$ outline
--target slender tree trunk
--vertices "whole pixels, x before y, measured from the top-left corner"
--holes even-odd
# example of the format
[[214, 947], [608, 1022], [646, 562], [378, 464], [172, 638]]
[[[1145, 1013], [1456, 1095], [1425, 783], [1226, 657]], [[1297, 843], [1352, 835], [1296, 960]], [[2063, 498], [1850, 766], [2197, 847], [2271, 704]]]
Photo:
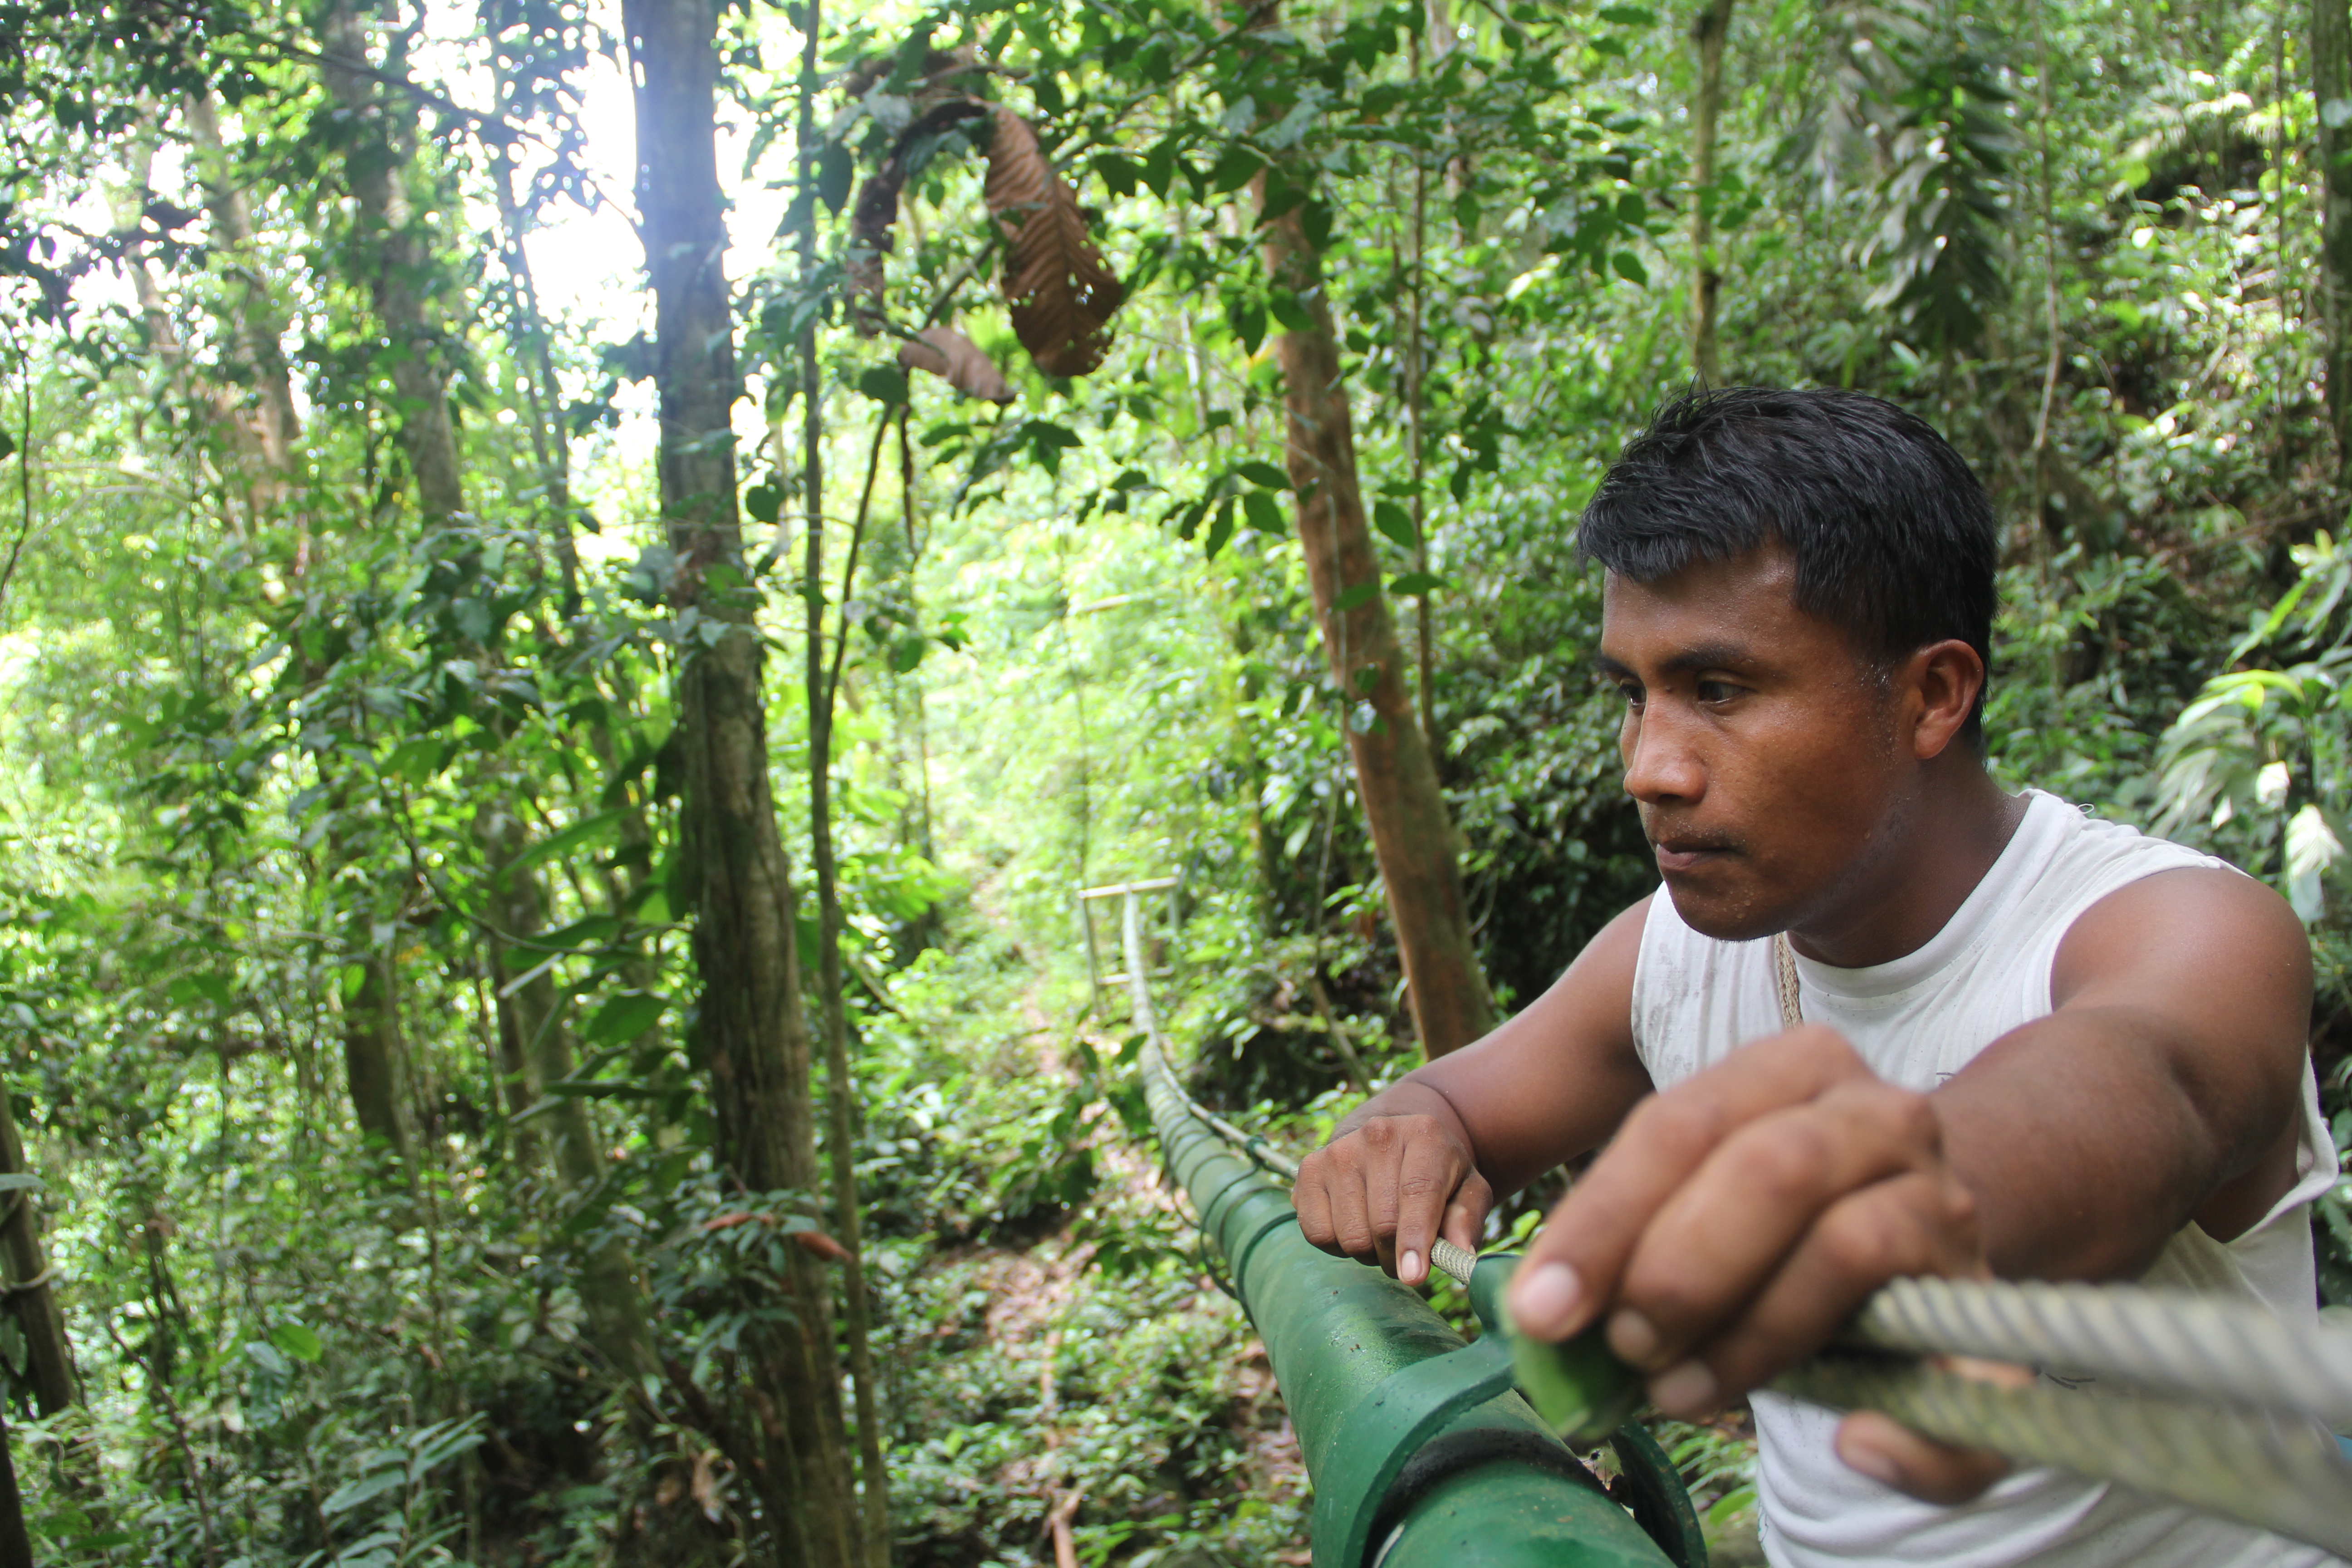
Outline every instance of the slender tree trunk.
[[1692, 118], [1691, 312], [1693, 361], [1696, 377], [1708, 387], [1723, 384], [1717, 330], [1717, 303], [1721, 279], [1713, 234], [1717, 129], [1722, 95], [1722, 59], [1735, 0], [1706, 0], [1691, 29], [1698, 52], [1698, 80]]
[[[0, 1192], [0, 1253], [5, 1253], [6, 1293], [26, 1343], [25, 1380], [30, 1386], [37, 1411], [46, 1419], [79, 1403], [78, 1378], [52, 1282], [48, 1259], [40, 1232], [37, 1207], [29, 1190]], [[0, 1175], [23, 1176], [31, 1174], [5, 1087], [0, 1083]]]
[[[399, 439], [415, 480], [420, 510], [429, 524], [445, 524], [465, 510], [463, 474], [437, 352], [441, 326], [418, 288], [425, 259], [403, 180], [404, 134], [383, 121], [371, 81], [360, 69], [368, 58], [365, 27], [348, 0], [336, 0], [322, 28], [327, 61], [320, 73], [336, 102], [355, 117], [377, 120], [375, 145], [346, 163], [362, 221], [376, 241], [369, 286], [387, 336], [408, 351], [395, 355], [392, 374], [401, 404]], [[530, 844], [510, 779], [477, 813], [475, 828], [489, 873], [488, 901], [494, 970], [499, 986], [502, 1050], [525, 1083], [542, 1094], [573, 1077], [576, 1053], [549, 973], [531, 974], [541, 957], [527, 944], [545, 929], [547, 899], [534, 871], [514, 864]], [[581, 1255], [579, 1286], [600, 1352], [631, 1383], [656, 1367], [642, 1294], [625, 1250], [614, 1241]], [[604, 1177], [589, 1107], [577, 1096], [561, 1093], [541, 1115], [564, 1211], [585, 1200]], [[479, 648], [485, 663], [497, 656]]]
[[465, 510], [456, 439], [440, 366], [439, 331], [418, 287], [430, 275], [429, 259], [405, 184], [410, 133], [387, 112], [371, 73], [369, 39], [364, 16], [352, 0], [331, 0], [320, 21], [320, 79], [330, 97], [355, 124], [344, 167], [374, 263], [366, 279], [379, 321], [393, 348], [389, 374], [397, 398], [400, 444], [408, 460], [419, 508], [429, 520], [444, 521]]
[[[544, 1127], [565, 1213], [587, 1200], [606, 1175], [586, 1100], [560, 1089], [576, 1074], [576, 1050], [550, 973], [541, 972], [512, 990], [511, 1025], [526, 1072], [541, 1096], [556, 1090], [535, 1119]], [[627, 1252], [617, 1241], [607, 1240], [581, 1257], [578, 1286], [597, 1348], [621, 1376], [631, 1384], [658, 1369], [642, 1292]], [[493, 950], [545, 929], [545, 895], [535, 870], [514, 863], [530, 843], [526, 826], [508, 798], [496, 798], [481, 809], [476, 836], [491, 856], [490, 920], [498, 937]], [[523, 947], [499, 968], [530, 975], [542, 955]]]
[[[362, 973], [358, 986], [345, 996], [341, 1008], [346, 1079], [357, 1124], [365, 1139], [381, 1143], [405, 1170], [413, 1170], [414, 1147], [404, 1113], [404, 1047], [397, 999], [397, 979], [392, 952], [374, 942], [373, 908], [362, 900], [356, 901], [348, 921], [349, 943]], [[358, 851], [347, 847], [339, 858], [347, 865], [357, 863]]]
[[[856, 1081], [851, 1068], [841, 943], [844, 931], [831, 805], [834, 718], [842, 663], [850, 633], [846, 605], [870, 510], [890, 418], [887, 408], [878, 415], [861, 499], [844, 564], [840, 642], [828, 672], [823, 590], [824, 535], [822, 385], [814, 315], [799, 339], [803, 422], [803, 479], [808, 514], [805, 537], [806, 700], [809, 710], [812, 855], [819, 896], [819, 983], [825, 1041], [830, 1155], [835, 1238], [843, 1247], [844, 1336], [853, 1381], [862, 1503], [861, 1526], [867, 1568], [887, 1568], [891, 1542], [863, 1251], [862, 1215], [856, 1173]], [[819, 68], [820, 0], [805, 0], [796, 135], [804, 212], [797, 244], [804, 288], [816, 273], [817, 166], [820, 146], [814, 116]]]
[[[756, 1195], [818, 1188], [810, 1036], [800, 1003], [793, 891], [771, 790], [763, 691], [763, 644], [752, 620], [758, 597], [743, 559], [730, 414], [740, 395], [716, 151], [717, 14], [712, 0], [625, 0], [623, 17], [636, 83], [637, 191], [656, 311], [656, 374], [660, 414], [659, 495], [682, 578], [676, 589], [719, 634], [683, 658], [677, 679], [677, 740], [685, 759], [680, 847], [697, 879], [692, 947], [701, 987], [696, 1051], [708, 1068], [719, 1159], [740, 1184]], [[756, 1352], [758, 1393], [773, 1405], [773, 1459], [756, 1479], [770, 1514], [772, 1555], [799, 1568], [858, 1568], [862, 1558], [830, 1324], [830, 1289], [811, 1255], [789, 1248], [793, 1319], [775, 1327]]]
[[2346, 0], [2313, 0], [2310, 52], [2318, 122], [2317, 149], [2323, 170], [2324, 205], [2320, 275], [2326, 328], [2326, 397], [2337, 444], [2339, 484], [2352, 485], [2352, 13]]
[[[1266, 265], [1276, 287], [1288, 291], [1313, 318], [1307, 331], [1281, 332], [1276, 344], [1285, 380], [1287, 472], [1297, 497], [1297, 513], [1313, 600], [1331, 668], [1351, 715], [1347, 730], [1357, 778], [1402, 955], [1415, 1025], [1427, 1057], [1439, 1057], [1471, 1042], [1490, 1027], [1492, 1005], [1475, 955], [1456, 858], [1455, 838], [1435, 769], [1405, 680], [1406, 659], [1379, 584], [1377, 559], [1359, 483], [1349, 405], [1319, 263], [1296, 206], [1262, 227]], [[1344, 610], [1342, 597], [1366, 585], [1376, 590]]]
[[[1424, 153], [1417, 147], [1412, 150], [1410, 253], [1412, 271], [1408, 294], [1408, 322], [1404, 379], [1407, 406], [1410, 477], [1415, 573], [1427, 575], [1430, 568], [1426, 534], [1424, 409], [1427, 353], [1423, 329], [1426, 287], [1426, 207], [1428, 168]], [[1427, 589], [1415, 596], [1417, 686], [1422, 730], [1433, 761], [1444, 753], [1434, 714], [1434, 660], [1433, 611]], [[1407, 34], [1409, 67], [1417, 81], [1422, 69], [1418, 35]], [[1433, 9], [1443, 11], [1442, 0], [1433, 0]]]
[[287, 318], [272, 293], [259, 258], [254, 255], [249, 208], [220, 131], [215, 105], [208, 92], [189, 97], [185, 116], [195, 145], [197, 167], [217, 247], [216, 255], [226, 287], [226, 307], [240, 370], [248, 377], [257, 409], [250, 423], [262, 468], [257, 500], [265, 505], [281, 497], [300, 428], [292, 393], [290, 372], [281, 346]]
[[37, 1563], [23, 1515], [21, 1496], [11, 1454], [5, 1420], [0, 1420], [0, 1568], [36, 1568]]

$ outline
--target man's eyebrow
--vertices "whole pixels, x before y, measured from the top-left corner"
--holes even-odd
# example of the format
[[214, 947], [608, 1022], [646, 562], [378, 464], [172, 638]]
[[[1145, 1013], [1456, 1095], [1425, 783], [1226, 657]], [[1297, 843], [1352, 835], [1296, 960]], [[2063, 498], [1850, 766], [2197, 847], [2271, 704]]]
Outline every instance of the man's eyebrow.
[[[1753, 657], [1741, 646], [1727, 643], [1704, 643], [1685, 648], [1660, 661], [1659, 673], [1665, 675], [1693, 673], [1711, 668], [1745, 669], [1754, 664]], [[1638, 679], [1636, 673], [1625, 665], [1605, 654], [1596, 653], [1591, 661], [1596, 673], [1610, 679]]]

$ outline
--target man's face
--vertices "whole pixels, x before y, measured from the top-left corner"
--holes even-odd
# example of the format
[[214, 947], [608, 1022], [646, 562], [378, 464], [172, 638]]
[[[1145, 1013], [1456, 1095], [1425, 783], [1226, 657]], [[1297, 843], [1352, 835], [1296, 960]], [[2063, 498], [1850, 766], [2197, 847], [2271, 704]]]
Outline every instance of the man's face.
[[1916, 767], [1896, 737], [1896, 710], [1882, 676], [1842, 629], [1796, 608], [1794, 557], [1776, 542], [1729, 562], [1702, 563], [1648, 584], [1608, 574], [1599, 666], [1628, 700], [1620, 739], [1626, 791], [1635, 798], [1662, 876], [1684, 921], [1699, 932], [1723, 940], [1748, 940], [1832, 915], [1843, 897], [1865, 879], [1879, 851], [1895, 837]]

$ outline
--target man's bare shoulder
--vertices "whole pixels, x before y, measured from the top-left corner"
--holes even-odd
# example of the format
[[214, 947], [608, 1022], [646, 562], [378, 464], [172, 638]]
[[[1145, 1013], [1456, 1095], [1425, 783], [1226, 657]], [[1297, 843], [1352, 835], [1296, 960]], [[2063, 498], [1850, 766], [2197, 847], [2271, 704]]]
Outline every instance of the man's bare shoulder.
[[2230, 868], [2209, 867], [2176, 867], [2153, 872], [2104, 896], [2076, 919], [2060, 942], [2051, 973], [2053, 1005], [2061, 1008], [2118, 997], [2147, 1004], [2175, 997], [2209, 1006], [2232, 998], [2253, 1003], [2263, 1015], [2307, 1015], [2312, 974], [2309, 942], [2301, 921], [2283, 897], [2259, 880]]

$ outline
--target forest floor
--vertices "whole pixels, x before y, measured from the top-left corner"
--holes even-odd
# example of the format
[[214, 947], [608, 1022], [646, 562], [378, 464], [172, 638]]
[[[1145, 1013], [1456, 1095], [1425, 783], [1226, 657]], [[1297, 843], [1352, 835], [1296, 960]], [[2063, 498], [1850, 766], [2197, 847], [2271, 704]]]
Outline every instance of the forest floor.
[[[1145, 1148], [1099, 1103], [1074, 1134], [1091, 1176], [1083, 1200], [943, 1238], [899, 1279], [898, 1321], [924, 1327], [892, 1348], [897, 1401], [911, 1436], [894, 1458], [902, 1562], [911, 1568], [1238, 1568], [1255, 1562], [1306, 1565], [1311, 1495], [1298, 1446], [1261, 1342], [1201, 1263], [1191, 1219]], [[1055, 1027], [1034, 984], [1001, 995], [995, 1038], [1020, 1038], [997, 1055], [991, 1074], [1040, 1121], [1056, 1095], [1090, 1093], [1078, 1046], [1104, 1063], [1118, 1058], [1117, 1038]], [[1752, 1438], [1739, 1420], [1657, 1434], [1684, 1461], [1720, 1564], [1759, 1563], [1751, 1504]]]

